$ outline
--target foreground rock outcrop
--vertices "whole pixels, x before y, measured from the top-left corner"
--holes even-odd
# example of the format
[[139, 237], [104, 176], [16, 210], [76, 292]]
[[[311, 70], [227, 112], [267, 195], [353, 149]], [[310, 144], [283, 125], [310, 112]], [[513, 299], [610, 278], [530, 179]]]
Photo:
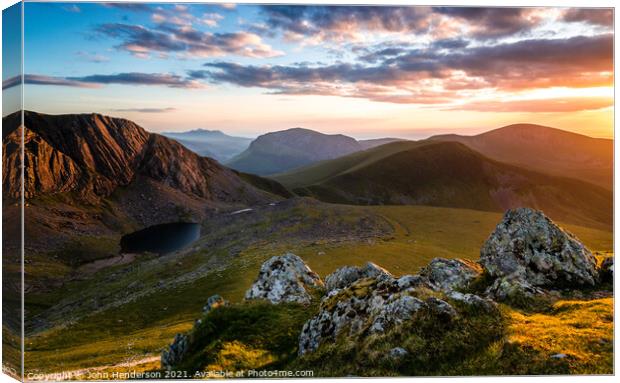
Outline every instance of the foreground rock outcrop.
[[[167, 349], [163, 350], [161, 356], [161, 367], [169, 371], [171, 369], [184, 359], [187, 353], [190, 345], [191, 339], [189, 335], [180, 333], [175, 335], [173, 342], [169, 345]], [[227, 301], [219, 295], [217, 294], [208, 298], [205, 306], [203, 306], [203, 316], [218, 308], [228, 305], [228, 301]], [[198, 319], [195, 323], [194, 327], [198, 326], [202, 323], [202, 319]]]
[[304, 303], [310, 303], [312, 289], [322, 288], [324, 285], [318, 274], [314, 272], [297, 256], [291, 253], [288, 253], [282, 256], [275, 256], [271, 258], [263, 264], [260, 270], [258, 278], [245, 295], [245, 300], [254, 300], [258, 299], [267, 300], [273, 303], [291, 302]]
[[474, 262], [462, 259], [456, 259], [434, 258], [419, 274], [428, 280], [437, 289], [445, 291], [449, 291], [462, 289], [466, 289], [472, 281], [479, 277], [482, 273], [482, 268]]
[[[435, 258], [417, 274], [396, 277], [382, 267], [370, 262], [361, 267], [344, 266], [326, 277], [325, 283], [296, 255], [289, 253], [271, 258], [262, 265], [257, 280], [246, 293], [246, 300], [264, 300], [274, 304], [292, 302], [304, 305], [269, 306], [275, 310], [293, 310], [286, 314], [303, 312], [293, 333], [300, 331], [297, 341], [297, 351], [300, 363], [325, 362], [357, 350], [350, 356], [366, 367], [369, 358], [389, 363], [391, 367], [405, 365], [429, 348], [431, 353], [418, 360], [431, 357], [435, 346], [459, 353], [462, 347], [476, 349], [480, 342], [491, 345], [502, 337], [505, 320], [495, 301], [505, 300], [508, 305], [528, 304], [530, 309], [558, 294], [583, 294], [588, 292], [575, 290], [603, 285], [598, 283], [613, 273], [613, 258], [606, 258], [597, 270], [594, 256], [575, 237], [561, 229], [540, 212], [529, 209], [509, 210], [484, 245], [478, 262], [462, 259]], [[167, 369], [182, 360], [194, 335], [178, 335], [172, 345], [162, 355], [162, 366]], [[211, 311], [227, 303], [219, 295], [208, 300], [203, 319], [217, 321], [217, 316], [209, 317]], [[524, 296], [547, 295], [541, 302], [513, 298]], [[314, 299], [320, 299], [317, 312], [306, 312], [315, 305], [306, 305]], [[247, 310], [257, 309], [255, 305], [246, 305]], [[334, 345], [327, 348], [320, 348], [326, 344]], [[202, 338], [215, 336], [212, 332]], [[598, 291], [596, 296], [607, 293]]]
[[161, 357], [161, 365], [163, 369], [170, 370], [174, 366], [181, 362], [187, 351], [189, 346], [189, 337], [184, 334], [176, 334], [172, 344], [167, 348], [169, 349], [163, 351]]
[[520, 292], [529, 295], [540, 293], [541, 288], [554, 288], [594, 286], [598, 278], [595, 258], [590, 251], [571, 234], [563, 230], [541, 212], [527, 208], [509, 210], [481, 249], [480, 263], [487, 273], [496, 280], [488, 291], [493, 296], [502, 299]]
[[325, 285], [328, 291], [343, 288], [350, 285], [356, 281], [363, 278], [378, 277], [384, 277], [388, 278], [393, 276], [388, 271], [372, 262], [367, 262], [363, 267], [345, 266], [340, 268], [325, 278]]
[[613, 257], [608, 257], [604, 259], [601, 265], [600, 270], [600, 276], [603, 281], [613, 283], [614, 273], [614, 257], [612, 256]]
[[411, 318], [415, 314], [422, 310], [444, 315], [448, 318], [455, 315], [454, 309], [446, 302], [429, 296], [425, 296], [424, 292], [431, 289], [422, 279], [404, 277], [400, 279], [381, 275], [373, 278], [363, 278], [342, 289], [332, 290], [321, 302], [319, 313], [304, 325], [299, 341], [299, 355], [316, 350], [320, 344], [327, 340], [333, 340], [345, 330], [349, 336], [356, 336], [363, 333], [380, 333]]

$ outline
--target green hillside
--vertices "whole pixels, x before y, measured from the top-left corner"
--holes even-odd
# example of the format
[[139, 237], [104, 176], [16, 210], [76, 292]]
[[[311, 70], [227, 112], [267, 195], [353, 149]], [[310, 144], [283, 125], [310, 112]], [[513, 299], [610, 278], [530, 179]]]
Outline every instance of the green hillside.
[[556, 177], [495, 161], [484, 156], [460, 143], [452, 142], [421, 141], [389, 144], [367, 151], [302, 169], [298, 172], [281, 175], [275, 178], [298, 194], [312, 196], [327, 202], [366, 205], [423, 205], [466, 208], [488, 211], [502, 211], [513, 207], [526, 206], [539, 209], [555, 219], [576, 223], [609, 227], [612, 222], [612, 193], [604, 188], [574, 179]]
[[330, 178], [349, 171], [359, 168], [377, 161], [399, 152], [417, 147], [423, 143], [412, 141], [400, 141], [383, 145], [355, 153], [335, 159], [323, 161], [288, 172], [269, 176], [291, 189], [302, 187], [319, 183]]
[[434, 136], [428, 140], [460, 142], [490, 158], [500, 161], [513, 164], [540, 172], [579, 179], [604, 187], [610, 190], [613, 188], [613, 140], [607, 139], [595, 138], [554, 128], [532, 124], [514, 124], [473, 136], [465, 136], [453, 134]]
[[[345, 265], [361, 265], [367, 261], [376, 262], [396, 274], [415, 273], [434, 257], [478, 259], [480, 247], [501, 218], [501, 214], [471, 210], [414, 206], [346, 206], [317, 203], [307, 199], [265, 207], [243, 215], [213, 217], [204, 226], [204, 237], [187, 249], [164, 257], [142, 256], [131, 263], [100, 270], [93, 278], [70, 280], [59, 290], [29, 294], [26, 304], [32, 320], [27, 326], [39, 329], [26, 339], [26, 364], [48, 372], [106, 366], [112, 370], [128, 369], [117, 365], [128, 360], [145, 363], [135, 368], [153, 368], [159, 365], [154, 359], [171, 341], [176, 333], [189, 330], [209, 296], [217, 293], [234, 302], [239, 302], [255, 278], [262, 263], [271, 256], [291, 251], [299, 255], [322, 277]], [[608, 252], [613, 248], [612, 232], [585, 227], [562, 224], [594, 251]], [[27, 273], [43, 273], [36, 261], [27, 267]]]

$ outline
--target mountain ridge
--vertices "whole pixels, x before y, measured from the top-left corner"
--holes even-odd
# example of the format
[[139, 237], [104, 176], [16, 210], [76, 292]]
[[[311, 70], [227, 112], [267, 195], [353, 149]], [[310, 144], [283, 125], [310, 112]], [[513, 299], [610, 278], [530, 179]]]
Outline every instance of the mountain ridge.
[[[296, 179], [294, 173], [273, 178], [287, 186], [294, 185], [293, 191], [301, 195], [312, 196], [326, 202], [368, 205], [396, 205], [407, 204], [466, 208], [488, 211], [502, 211], [509, 208], [528, 206], [543, 210], [556, 219], [578, 222], [594, 221], [606, 227], [612, 223], [611, 210], [613, 201], [611, 192], [599, 186], [574, 179], [549, 175], [491, 159], [459, 142], [426, 141], [407, 144], [389, 153], [380, 153], [367, 162], [355, 163], [349, 168], [341, 168], [312, 184], [299, 186], [306, 173], [302, 171]], [[318, 169], [311, 169], [315, 174], [321, 171], [320, 167], [334, 168], [345, 162], [346, 157], [321, 163]], [[378, 148], [382, 150], [396, 144], [389, 144]], [[309, 182], [317, 179], [309, 176]]]
[[231, 136], [219, 130], [195, 129], [190, 131], [180, 132], [166, 132], [160, 133], [164, 136], [173, 139], [199, 155], [210, 157], [222, 162], [229, 160], [247, 148], [253, 139], [243, 137]]
[[389, 138], [359, 141], [354, 138], [341, 134], [327, 134], [309, 129], [297, 127], [275, 132], [271, 132], [261, 135], [250, 144], [249, 148], [229, 161], [226, 165], [243, 172], [254, 173], [260, 175], [266, 175], [280, 173], [321, 161], [340, 157], [386, 143], [389, 140], [397, 140]]
[[[243, 187], [257, 198], [260, 192], [239, 178], [237, 174], [211, 159], [198, 156], [173, 140], [154, 133], [150, 133], [129, 120], [109, 117], [97, 114], [61, 115], [49, 115], [26, 111], [24, 117], [26, 142], [25, 149], [25, 196], [30, 197], [49, 193], [74, 191], [91, 200], [108, 197], [117, 187], [127, 186], [138, 174], [147, 176], [157, 181], [199, 198], [227, 201], [245, 198], [235, 194], [234, 190]], [[53, 185], [45, 169], [45, 163], [52, 164], [52, 173], [63, 174], [70, 171], [74, 175], [60, 185]], [[15, 132], [7, 132], [4, 155], [11, 164], [19, 154], [15, 146], [7, 147], [8, 141], [15, 145]], [[8, 174], [3, 175], [3, 185], [14, 197], [19, 188], [14, 183], [17, 178], [9, 169]]]
[[521, 123], [509, 125], [472, 136], [466, 136], [454, 134], [432, 136], [427, 140], [436, 141], [453, 141], [460, 142], [492, 159], [525, 167], [533, 170], [550, 174], [585, 180], [611, 190], [613, 178], [613, 140], [592, 137], [542, 125]]

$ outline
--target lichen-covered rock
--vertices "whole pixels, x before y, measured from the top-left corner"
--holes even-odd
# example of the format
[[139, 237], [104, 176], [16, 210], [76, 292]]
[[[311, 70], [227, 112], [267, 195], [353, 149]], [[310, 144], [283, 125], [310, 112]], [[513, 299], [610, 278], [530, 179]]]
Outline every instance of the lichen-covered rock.
[[545, 293], [545, 291], [537, 287], [532, 285], [517, 275], [512, 275], [496, 279], [487, 289], [485, 292], [486, 295], [500, 301], [510, 300], [509, 299], [525, 297], [526, 298], [531, 298]]
[[288, 253], [282, 256], [275, 256], [266, 261], [261, 267], [258, 278], [245, 295], [245, 300], [267, 300], [273, 303], [291, 302], [304, 303], [309, 303], [311, 299], [310, 289], [323, 287], [323, 283], [317, 274], [310, 269], [299, 257], [291, 253]]
[[335, 339], [338, 335], [344, 332], [351, 336], [357, 336], [361, 334], [381, 333], [412, 318], [421, 310], [426, 310], [434, 315], [451, 317], [456, 314], [454, 310], [447, 302], [433, 298], [426, 299], [424, 295], [430, 291], [423, 279], [415, 276], [407, 276], [397, 279], [380, 275], [373, 278], [364, 278], [356, 281], [345, 288], [332, 290], [322, 300], [318, 314], [305, 323], [299, 341], [299, 355], [316, 350], [323, 341]]
[[466, 289], [472, 281], [482, 274], [482, 270], [480, 266], [474, 262], [463, 259], [455, 259], [435, 258], [427, 266], [422, 269], [420, 275], [428, 279], [430, 283], [440, 290], [447, 291]]
[[450, 321], [458, 315], [456, 311], [450, 304], [443, 300], [433, 297], [431, 297], [426, 300], [426, 303], [431, 313], [435, 315], [439, 319], [443, 321]]
[[380, 276], [385, 277], [392, 277], [392, 274], [383, 268], [371, 262], [367, 262], [365, 266], [361, 267], [349, 266], [345, 266], [340, 268], [325, 278], [325, 285], [328, 291], [344, 288], [356, 281], [363, 278], [372, 278]]
[[189, 336], [182, 334], [177, 334], [174, 339], [173, 343], [169, 346], [167, 350], [163, 350], [161, 357], [161, 365], [163, 369], [169, 370], [180, 362], [186, 353], [188, 349], [189, 343]]
[[463, 304], [469, 306], [475, 307], [483, 310], [487, 312], [493, 312], [497, 310], [497, 304], [492, 300], [487, 298], [483, 298], [477, 295], [468, 293], [463, 293], [456, 291], [452, 291], [448, 293], [448, 297], [452, 300]]
[[423, 277], [419, 275], [404, 275], [396, 280], [397, 286], [398, 284], [399, 289], [403, 290], [422, 287], [429, 289], [433, 289], [436, 287], [431, 285], [427, 278]]
[[397, 295], [394, 299], [389, 299], [385, 300], [373, 298], [374, 302], [371, 302], [372, 312], [370, 316], [371, 324], [369, 329], [371, 333], [376, 333], [383, 332], [392, 326], [401, 323], [410, 318], [421, 309], [427, 307], [425, 302], [413, 296], [404, 294], [406, 295]]
[[207, 299], [207, 303], [203, 308], [203, 313], [205, 314], [219, 307], [224, 306], [228, 304], [228, 301], [224, 300], [224, 298], [217, 294], [215, 294]]
[[[482, 247], [480, 261], [484, 269], [493, 277], [501, 279], [510, 276], [508, 281], [496, 281], [495, 286], [499, 293], [518, 288], [526, 292], [536, 287], [593, 286], [597, 279], [596, 260], [589, 250], [571, 234], [560, 228], [541, 212], [526, 207], [507, 211], [503, 219]], [[522, 283], [514, 283], [518, 278]]]

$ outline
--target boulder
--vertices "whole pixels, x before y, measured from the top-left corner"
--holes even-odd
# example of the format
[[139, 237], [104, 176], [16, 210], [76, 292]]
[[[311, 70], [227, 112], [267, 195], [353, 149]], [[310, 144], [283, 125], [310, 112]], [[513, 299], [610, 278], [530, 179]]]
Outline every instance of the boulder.
[[315, 273], [305, 264], [301, 258], [291, 253], [288, 253], [282, 256], [275, 256], [266, 261], [262, 266], [257, 279], [245, 295], [245, 300], [267, 300], [275, 304], [285, 302], [309, 303], [313, 297], [310, 295], [311, 289], [321, 288], [324, 286], [319, 276]]
[[203, 308], [203, 313], [205, 314], [219, 307], [224, 306], [228, 304], [228, 301], [224, 300], [224, 298], [217, 294], [215, 294], [207, 299], [207, 303]]
[[436, 287], [433, 285], [431, 285], [427, 278], [423, 277], [419, 275], [405, 275], [396, 280], [397, 285], [401, 290], [412, 289], [422, 287], [433, 290]]
[[601, 264], [600, 269], [600, 274], [602, 281], [606, 281], [605, 282], [609, 281], [613, 282], [614, 270], [614, 256], [605, 258]]
[[423, 280], [414, 276], [407, 276], [397, 279], [380, 275], [373, 278], [365, 278], [357, 280], [345, 288], [332, 290], [322, 299], [318, 314], [305, 323], [299, 341], [299, 355], [316, 350], [323, 341], [333, 340], [342, 333], [354, 336], [365, 334], [381, 333], [412, 318], [423, 309], [432, 315], [453, 317], [456, 313], [448, 303], [439, 299], [432, 298], [426, 299], [424, 296], [429, 290]]
[[429, 297], [426, 301], [430, 312], [436, 317], [444, 322], [448, 322], [457, 317], [457, 313], [455, 309], [451, 305], [445, 301], [434, 297]]
[[593, 286], [597, 279], [596, 260], [589, 250], [571, 234], [563, 230], [541, 212], [526, 207], [507, 211], [503, 218], [481, 249], [480, 263], [490, 276], [499, 278], [491, 288], [502, 295], [516, 289], [528, 293], [535, 292], [538, 287], [556, 288], [586, 286]]
[[475, 294], [463, 293], [456, 291], [452, 291], [448, 293], [448, 297], [452, 300], [463, 304], [467, 306], [474, 307], [481, 309], [487, 312], [493, 312], [497, 310], [497, 304], [492, 300], [487, 298], [483, 298]]
[[482, 273], [482, 269], [477, 263], [463, 259], [455, 259], [435, 258], [430, 262], [428, 266], [424, 267], [420, 273], [421, 276], [427, 278], [431, 284], [440, 290], [445, 291], [459, 290], [466, 289], [473, 280], [479, 277]]
[[341, 289], [350, 285], [354, 282], [360, 279], [382, 276], [383, 277], [392, 277], [391, 273], [379, 266], [371, 262], [367, 262], [364, 267], [345, 266], [340, 268], [325, 278], [325, 284], [328, 291], [337, 289]]
[[189, 343], [189, 336], [182, 334], [177, 334], [174, 339], [173, 343], [167, 348], [169, 349], [163, 351], [161, 357], [161, 365], [163, 369], [169, 370], [179, 363], [185, 355], [188, 349]]
[[486, 295], [495, 298], [496, 300], [503, 301], [512, 298], [524, 297], [529, 298], [539, 295], [543, 295], [545, 291], [531, 284], [527, 281], [523, 279], [518, 275], [510, 275], [505, 277], [496, 279], [487, 289], [485, 292]]

